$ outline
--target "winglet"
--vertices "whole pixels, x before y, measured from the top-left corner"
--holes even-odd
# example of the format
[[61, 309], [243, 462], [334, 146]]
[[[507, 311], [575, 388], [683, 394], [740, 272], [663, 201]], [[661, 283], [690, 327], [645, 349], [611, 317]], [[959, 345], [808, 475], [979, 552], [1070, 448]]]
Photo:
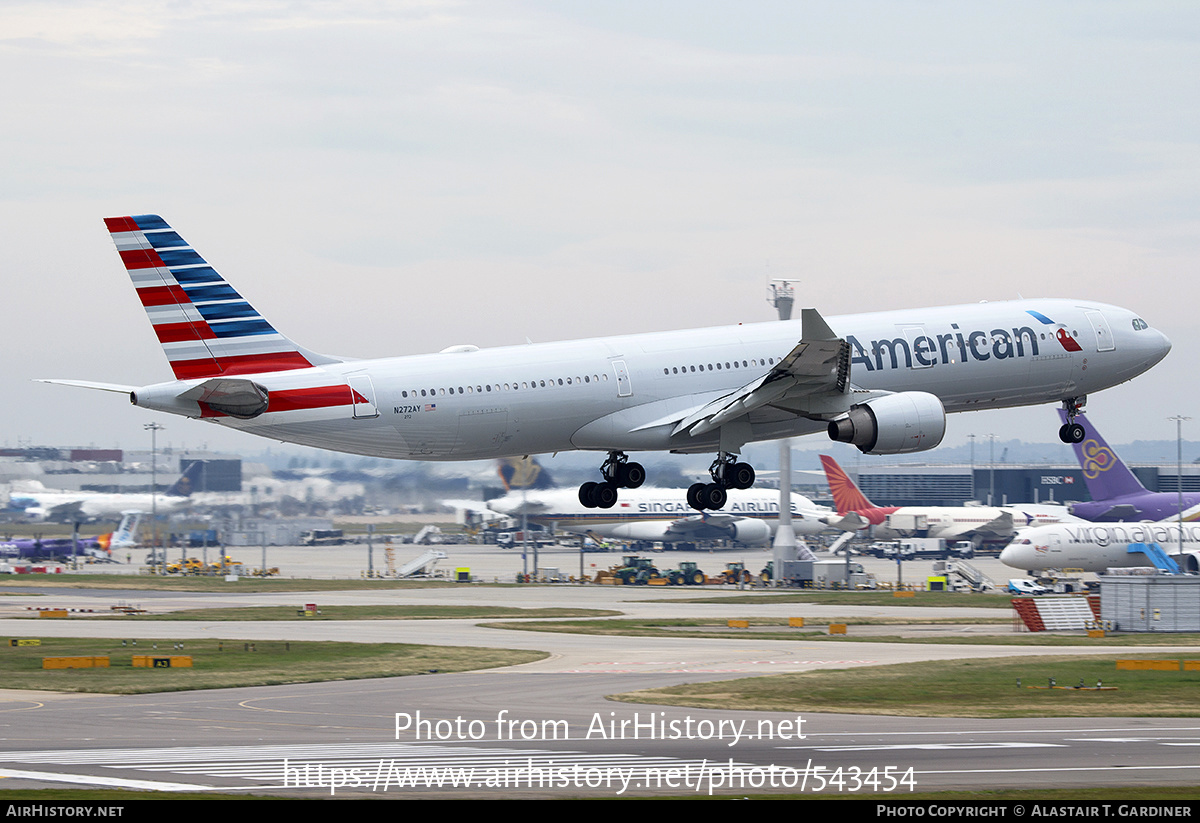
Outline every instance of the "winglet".
[[801, 310], [802, 324], [802, 339], [806, 341], [826, 341], [839, 339], [837, 335], [833, 332], [816, 308], [806, 308]]

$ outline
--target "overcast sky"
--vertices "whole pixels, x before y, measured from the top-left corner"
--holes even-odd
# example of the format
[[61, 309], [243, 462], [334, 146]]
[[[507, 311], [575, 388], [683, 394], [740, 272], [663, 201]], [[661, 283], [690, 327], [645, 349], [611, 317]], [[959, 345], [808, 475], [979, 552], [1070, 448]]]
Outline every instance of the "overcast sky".
[[[1193, 416], [1184, 433], [1200, 440], [1200, 387], [1192, 369], [1200, 343], [1195, 321], [1200, 235], [1200, 6], [1192, 2], [698, 2], [369, 2], [38, 2], [0, 5], [3, 352], [0, 443], [140, 448], [149, 444], [141, 425], [157, 419], [171, 445], [258, 450], [263, 442], [213, 426], [131, 408], [120, 396], [29, 382], [41, 376], [140, 384], [170, 379], [169, 369], [102, 223], [103, 216], [159, 212], [281, 330], [312, 350], [363, 357], [428, 352], [464, 342], [483, 346], [772, 319], [765, 287], [771, 278], [798, 278], [798, 303], [832, 314], [1021, 297], [1073, 297], [1128, 306], [1169, 336], [1175, 347], [1163, 364], [1129, 384], [1090, 398], [1089, 414], [1111, 442], [1175, 437], [1170, 414]], [[1052, 407], [951, 416], [946, 443], [963, 443], [971, 433], [1049, 441], [1060, 422]]]

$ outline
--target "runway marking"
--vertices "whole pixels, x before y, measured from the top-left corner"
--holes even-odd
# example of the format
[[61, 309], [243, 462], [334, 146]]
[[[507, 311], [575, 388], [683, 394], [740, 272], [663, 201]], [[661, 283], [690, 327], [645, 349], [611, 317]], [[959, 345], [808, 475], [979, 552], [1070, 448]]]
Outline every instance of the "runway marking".
[[1200, 738], [1172, 738], [1139, 736], [1124, 738], [1074, 738], [1071, 742], [1084, 742], [1088, 743], [1097, 742], [1125, 743], [1146, 742], [1158, 742], [1163, 745], [1180, 746], [1200, 746]]
[[6, 769], [0, 769], [0, 778], [41, 780], [51, 782], [62, 782], [75, 784], [155, 791], [167, 791], [171, 792], [212, 790], [213, 787], [205, 785], [173, 783], [145, 780], [136, 780], [88, 775], [29, 771]]
[[723, 666], [718, 667], [710, 663], [690, 663], [686, 661], [613, 661], [589, 663], [582, 664], [588, 668], [563, 669], [553, 672], [559, 674], [595, 674], [632, 673], [645, 670], [649, 667], [659, 667], [660, 673], [738, 673], [755, 671], [764, 667], [793, 666], [826, 666], [875, 665], [880, 662], [876, 660], [810, 660], [785, 659], [781, 660], [751, 660], [731, 661]]
[[1070, 748], [1065, 744], [1013, 742], [982, 742], [980, 743], [908, 744], [857, 746], [829, 746], [781, 747], [779, 748], [800, 749], [829, 752], [872, 751], [921, 750], [962, 750], [1028, 748]]
[[[102, 766], [107, 768], [201, 776], [271, 785], [278, 788], [312, 788], [286, 785], [285, 765], [294, 776], [307, 767], [374, 772], [383, 763], [398, 768], [425, 767], [502, 770], [516, 768], [542, 769], [572, 767], [605, 769], [614, 767], [647, 769], [698, 768], [703, 760], [629, 754], [596, 754], [567, 750], [495, 748], [397, 743], [357, 744], [281, 745], [19, 752], [3, 755], [5, 761], [80, 766]], [[103, 784], [112, 778], [33, 772], [4, 771], [0, 774], [42, 775], [40, 779]], [[215, 787], [145, 781], [147, 788], [177, 791], [210, 789]], [[734, 761], [736, 766], [750, 765]]]

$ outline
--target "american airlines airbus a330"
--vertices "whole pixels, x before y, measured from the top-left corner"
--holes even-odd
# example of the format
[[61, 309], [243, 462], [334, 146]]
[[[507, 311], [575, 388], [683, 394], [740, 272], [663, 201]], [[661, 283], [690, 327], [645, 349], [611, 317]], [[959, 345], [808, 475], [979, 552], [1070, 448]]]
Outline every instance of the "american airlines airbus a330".
[[645, 479], [644, 468], [626, 457], [629, 451], [716, 452], [709, 484], [694, 484], [687, 500], [696, 509], [721, 509], [731, 488], [749, 488], [755, 471], [737, 458], [746, 443], [824, 431], [873, 455], [934, 449], [945, 435], [945, 413], [1060, 402], [1070, 417], [1059, 433], [1067, 441], [1082, 437], [1082, 427], [1072, 422], [1089, 394], [1125, 382], [1162, 360], [1171, 347], [1168, 339], [1132, 312], [1115, 306], [1070, 299], [1025, 300], [850, 315], [825, 320], [815, 309], [802, 310], [803, 319], [488, 349], [459, 344], [438, 353], [353, 361], [309, 352], [278, 332], [159, 216], [143, 215], [109, 218], [105, 222], [174, 372], [175, 380], [139, 387], [80, 381], [46, 381], [126, 393], [136, 406], [210, 421], [273, 439], [357, 454], [421, 460], [466, 460], [576, 450], [606, 452], [601, 481], [580, 486], [580, 501], [591, 507], [612, 507], [621, 488], [637, 488]]

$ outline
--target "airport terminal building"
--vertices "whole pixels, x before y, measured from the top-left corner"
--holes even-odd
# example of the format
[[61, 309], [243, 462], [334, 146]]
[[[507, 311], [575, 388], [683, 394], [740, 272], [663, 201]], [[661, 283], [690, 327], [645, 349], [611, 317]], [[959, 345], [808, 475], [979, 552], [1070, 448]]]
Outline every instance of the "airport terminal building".
[[[1059, 503], [1091, 500], [1079, 464], [999, 464], [993, 466], [948, 465], [843, 466], [868, 498], [881, 504], [898, 505], [958, 506], [972, 500], [999, 505], [1010, 503]], [[1181, 478], [1183, 492], [1200, 491], [1200, 466], [1184, 463], [1181, 475], [1174, 464], [1130, 466], [1133, 472], [1149, 491], [1176, 492]], [[820, 496], [828, 498], [827, 488]]]

